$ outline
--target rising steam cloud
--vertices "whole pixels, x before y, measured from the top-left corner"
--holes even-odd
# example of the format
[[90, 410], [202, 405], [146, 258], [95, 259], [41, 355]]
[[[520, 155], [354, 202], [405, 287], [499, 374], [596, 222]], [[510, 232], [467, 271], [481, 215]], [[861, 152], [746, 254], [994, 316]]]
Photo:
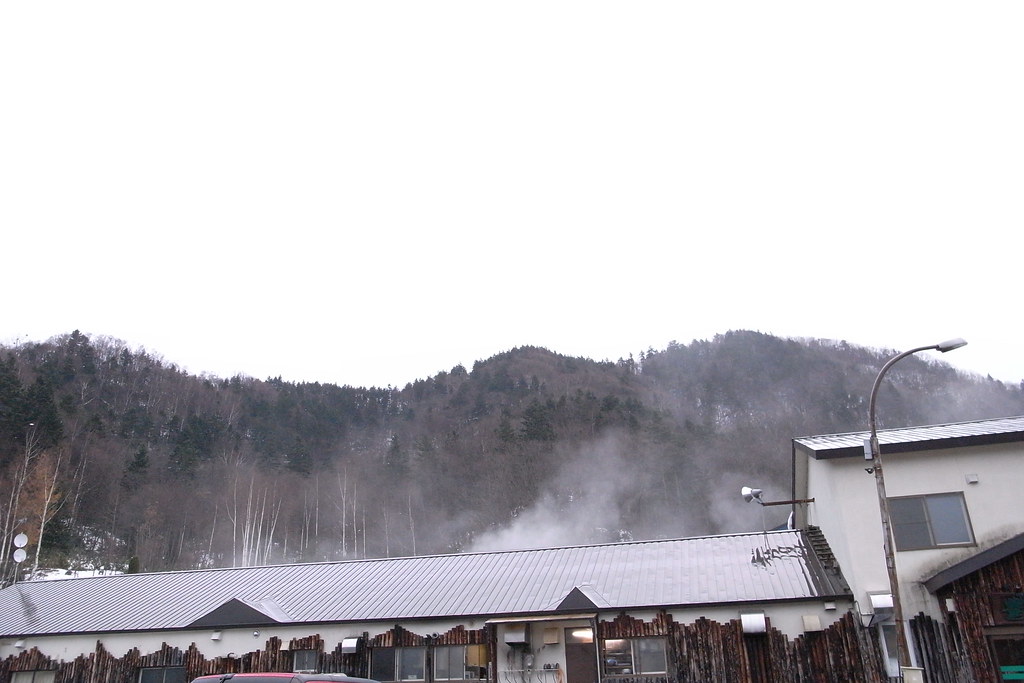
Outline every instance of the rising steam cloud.
[[612, 434], [566, 455], [562, 467], [551, 482], [544, 487], [535, 504], [517, 515], [507, 527], [478, 535], [472, 545], [470, 551], [491, 551], [576, 545], [624, 540], [631, 540], [631, 533], [624, 529], [624, 508], [640, 489], [648, 484], [643, 468], [638, 466], [638, 458], [631, 458], [624, 451], [622, 440]]
[[[543, 487], [535, 503], [521, 512], [505, 527], [479, 534], [467, 550], [478, 552], [565, 546], [660, 538], [680, 538], [696, 534], [719, 533], [758, 531], [785, 521], [785, 511], [767, 514], [759, 507], [745, 503], [739, 493], [740, 487], [751, 482], [767, 487], [778, 473], [769, 471], [723, 472], [685, 462], [674, 463], [673, 475], [686, 479], [683, 499], [668, 493], [665, 483], [666, 473], [654, 467], [657, 460], [636, 452], [626, 445], [632, 442], [611, 434], [565, 454], [562, 467], [553, 479]], [[685, 510], [703, 511], [703, 519], [690, 519]]]

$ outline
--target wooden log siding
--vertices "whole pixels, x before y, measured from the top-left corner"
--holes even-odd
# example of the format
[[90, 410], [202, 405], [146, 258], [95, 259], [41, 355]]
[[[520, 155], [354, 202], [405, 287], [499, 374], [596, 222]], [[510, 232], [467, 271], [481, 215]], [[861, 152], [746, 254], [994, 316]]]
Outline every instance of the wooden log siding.
[[1024, 592], [1024, 551], [1018, 551], [951, 583], [940, 590], [937, 595], [942, 605], [946, 598], [954, 598], [956, 613], [947, 613], [945, 621], [948, 629], [947, 641], [953, 649], [950, 656], [952, 681], [970, 681], [980, 683], [997, 683], [1001, 678], [989, 647], [986, 630], [996, 626], [997, 620], [992, 611], [991, 594]]
[[11, 680], [12, 673], [17, 671], [50, 670], [57, 671], [55, 678], [56, 683], [61, 683], [61, 662], [45, 657], [37, 648], [33, 647], [9, 657], [0, 663], [0, 682], [7, 683]]
[[849, 613], [822, 632], [804, 634], [791, 641], [769, 623], [766, 634], [744, 635], [740, 619], [723, 624], [702, 618], [691, 624], [674, 624], [669, 644], [670, 667], [669, 678], [673, 683], [708, 681], [718, 683], [748, 683], [776, 681], [780, 683], [887, 683], [885, 661], [873, 629], [864, 629]]
[[955, 683], [965, 680], [959, 672], [963, 670], [956, 666], [956, 659], [950, 656], [952, 650], [945, 625], [924, 614], [920, 613], [910, 620], [911, 637], [921, 665], [927, 673], [928, 681], [933, 683], [946, 682]]
[[[679, 624], [664, 610], [646, 622], [624, 614], [597, 624], [597, 638], [666, 637], [669, 670], [667, 675], [606, 677], [606, 683], [886, 683], [884, 662], [874, 629], [864, 629], [850, 613], [822, 632], [805, 634], [791, 640], [769, 624], [766, 634], [744, 635], [739, 619], [722, 624], [702, 617], [691, 624]], [[98, 641], [96, 651], [67, 662], [52, 660], [33, 648], [0, 662], [0, 683], [10, 683], [13, 671], [56, 670], [55, 683], [137, 683], [140, 669], [151, 666], [185, 666], [187, 680], [204, 674], [265, 671], [292, 671], [292, 650], [310, 649], [319, 651], [322, 671], [367, 676], [370, 650], [374, 647], [495, 644], [496, 630], [493, 625], [472, 631], [460, 626], [435, 636], [418, 634], [398, 625], [387, 631], [363, 638], [356, 653], [342, 654], [340, 642], [330, 648], [319, 634], [292, 639], [284, 651], [279, 637], [266, 640], [265, 648], [233, 657], [205, 658], [194, 643], [185, 651], [165, 645], [158, 651], [143, 655], [135, 648], [120, 658], [109, 654]], [[490, 649], [490, 681], [497, 682], [496, 646]], [[931, 625], [921, 633], [933, 633]], [[929, 683], [937, 683], [943, 679], [929, 679]]]
[[371, 648], [385, 647], [409, 647], [424, 646], [426, 643], [423, 636], [417, 635], [405, 629], [398, 624], [392, 629], [374, 636], [370, 640], [370, 644]]
[[[369, 669], [369, 650], [367, 646], [367, 634], [364, 633], [359, 637], [355, 653], [343, 653], [341, 641], [330, 653], [322, 652], [320, 659], [320, 673], [338, 673], [356, 676], [365, 677]], [[323, 645], [321, 639], [321, 650]]]
[[788, 653], [789, 669], [781, 680], [814, 683], [857, 683], [864, 682], [879, 683], [888, 680], [885, 670], [885, 660], [875, 630], [862, 627], [852, 614], [846, 614], [836, 624], [820, 632], [807, 633], [794, 639]]
[[485, 628], [470, 630], [460, 625], [455, 627], [444, 633], [433, 635], [419, 635], [408, 630], [397, 624], [393, 629], [376, 635], [369, 639], [369, 646], [374, 647], [404, 647], [425, 646], [429, 644], [440, 645], [469, 645], [488, 644], [493, 633], [492, 629]]
[[629, 638], [655, 636], [670, 636], [674, 628], [674, 621], [671, 615], [663, 611], [657, 614], [652, 621], [646, 622], [622, 613], [611, 621], [602, 621], [597, 624], [597, 630], [598, 638], [602, 640], [607, 639]]
[[236, 658], [225, 657], [205, 658], [193, 642], [185, 651], [164, 644], [159, 650], [142, 656], [138, 649], [133, 649], [120, 658], [108, 653], [98, 640], [96, 650], [88, 655], [81, 655], [67, 662], [50, 659], [34, 648], [0, 662], [0, 683], [10, 683], [13, 672], [36, 670], [56, 670], [55, 683], [138, 683], [140, 669], [151, 667], [184, 667], [187, 681], [201, 675], [226, 673], [291, 670], [291, 656], [289, 651], [281, 651], [281, 639], [274, 637], [267, 640], [265, 649], [243, 654]]

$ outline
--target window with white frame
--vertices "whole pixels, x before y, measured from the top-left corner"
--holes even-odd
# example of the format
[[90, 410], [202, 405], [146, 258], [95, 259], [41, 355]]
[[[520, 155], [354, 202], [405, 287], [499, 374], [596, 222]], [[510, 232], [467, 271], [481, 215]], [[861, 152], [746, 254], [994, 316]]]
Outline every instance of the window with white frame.
[[604, 674], [609, 676], [618, 675], [661, 674], [667, 673], [666, 639], [661, 637], [649, 637], [645, 638], [607, 639], [602, 642], [602, 657], [604, 664]]
[[487, 678], [487, 662], [486, 647], [482, 645], [459, 645], [455, 646], [436, 646], [433, 650], [434, 681], [455, 680], [482, 680]]
[[319, 652], [316, 650], [294, 650], [292, 653], [293, 658], [292, 667], [292, 672], [319, 672]]
[[370, 673], [370, 678], [381, 682], [404, 681], [420, 681], [425, 680], [425, 647], [384, 647], [371, 650]]
[[963, 495], [959, 492], [892, 498], [888, 500], [893, 535], [897, 549], [903, 551], [972, 544], [974, 540]]
[[140, 670], [139, 679], [139, 683], [186, 683], [185, 667], [147, 667]]
[[31, 671], [22, 671], [12, 672], [11, 683], [54, 683], [55, 677], [55, 671], [49, 670], [35, 670]]

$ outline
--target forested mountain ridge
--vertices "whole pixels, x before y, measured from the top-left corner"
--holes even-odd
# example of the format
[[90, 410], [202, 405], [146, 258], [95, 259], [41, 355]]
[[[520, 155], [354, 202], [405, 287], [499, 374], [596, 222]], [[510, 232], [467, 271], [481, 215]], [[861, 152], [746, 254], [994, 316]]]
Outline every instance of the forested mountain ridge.
[[[840, 342], [784, 339], [742, 330], [609, 363], [569, 357], [536, 347], [519, 348], [394, 389], [189, 375], [161, 358], [108, 338], [91, 338], [76, 331], [47, 341], [0, 349], [0, 568], [4, 582], [14, 578], [10, 539], [21, 530], [31, 538], [23, 568], [77, 564], [146, 571], [419, 554], [743, 531], [762, 524], [736, 493], [743, 484], [756, 485], [775, 497], [788, 497], [793, 436], [864, 430], [870, 384], [890, 353]], [[914, 356], [893, 367], [878, 398], [881, 428], [1024, 414], [1023, 388], [960, 372], [926, 356]]]

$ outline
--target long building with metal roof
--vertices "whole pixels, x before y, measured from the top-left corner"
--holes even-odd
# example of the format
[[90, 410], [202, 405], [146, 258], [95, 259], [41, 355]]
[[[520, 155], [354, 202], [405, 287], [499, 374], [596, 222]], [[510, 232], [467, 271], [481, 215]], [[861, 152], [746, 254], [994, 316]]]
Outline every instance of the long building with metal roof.
[[242, 603], [280, 624], [314, 624], [542, 614], [554, 612], [575, 589], [581, 591], [600, 611], [734, 605], [760, 605], [779, 601], [840, 599], [849, 591], [837, 567], [824, 563], [803, 531], [768, 532], [572, 547], [257, 567], [119, 575], [20, 583], [0, 592], [0, 637], [185, 629], [232, 600]]
[[200, 674], [267, 670], [341, 672], [387, 681], [431, 683], [471, 679], [493, 683], [592, 683], [637, 674], [650, 683], [702, 679], [710, 672], [825, 661], [827, 649], [840, 642], [849, 652], [836, 665], [840, 677], [852, 663], [881, 673], [875, 642], [858, 636], [850, 590], [823, 537], [815, 528], [569, 547], [387, 559], [106, 576], [19, 583], [0, 591], [0, 683], [183, 683]]

